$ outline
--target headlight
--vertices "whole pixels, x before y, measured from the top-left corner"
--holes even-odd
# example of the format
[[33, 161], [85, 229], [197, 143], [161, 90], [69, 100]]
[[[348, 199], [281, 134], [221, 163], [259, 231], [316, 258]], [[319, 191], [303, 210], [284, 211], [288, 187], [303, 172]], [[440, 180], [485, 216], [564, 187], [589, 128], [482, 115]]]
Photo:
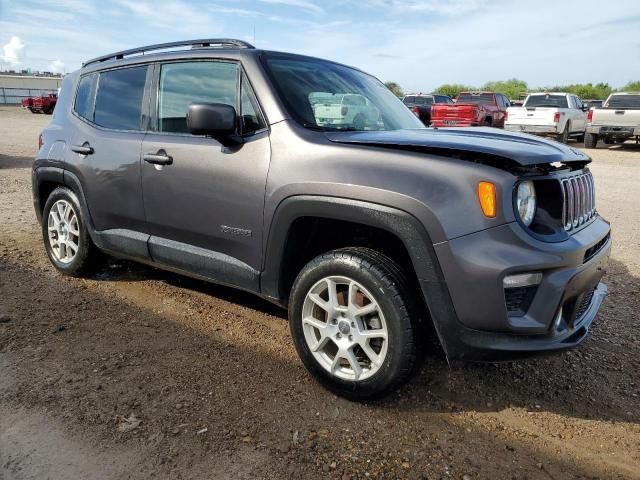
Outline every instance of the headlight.
[[534, 218], [536, 211], [536, 197], [534, 184], [530, 181], [524, 181], [519, 184], [516, 196], [516, 207], [521, 220], [526, 226], [530, 226]]

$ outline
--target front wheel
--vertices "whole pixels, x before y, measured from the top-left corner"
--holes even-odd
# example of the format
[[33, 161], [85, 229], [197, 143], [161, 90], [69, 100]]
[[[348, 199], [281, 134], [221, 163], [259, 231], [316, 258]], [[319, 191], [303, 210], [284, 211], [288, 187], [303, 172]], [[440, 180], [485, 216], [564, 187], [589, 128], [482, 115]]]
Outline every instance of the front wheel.
[[72, 276], [82, 276], [90, 271], [99, 255], [97, 249], [92, 242], [87, 229], [77, 197], [72, 191], [64, 187], [59, 187], [54, 190], [47, 199], [43, 212], [42, 221], [42, 230], [45, 247], [48, 257], [56, 269], [65, 274]]
[[298, 354], [309, 371], [319, 382], [335, 393], [353, 400], [368, 400], [380, 397], [399, 387], [409, 379], [417, 363], [415, 343], [417, 311], [408, 281], [401, 268], [390, 258], [374, 250], [363, 248], [347, 248], [326, 253], [309, 262], [299, 274], [292, 289], [289, 307], [290, 328]]

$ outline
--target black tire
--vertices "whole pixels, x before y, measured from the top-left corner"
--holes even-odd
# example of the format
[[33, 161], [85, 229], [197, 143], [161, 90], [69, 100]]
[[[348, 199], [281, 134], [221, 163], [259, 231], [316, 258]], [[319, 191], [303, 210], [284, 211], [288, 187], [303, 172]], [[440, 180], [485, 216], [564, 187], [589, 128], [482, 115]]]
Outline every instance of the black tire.
[[606, 137], [602, 139], [604, 144], [608, 145], [612, 145], [614, 144], [614, 140], [612, 138]]
[[[81, 207], [78, 199], [74, 192], [65, 187], [57, 187], [49, 196], [45, 204], [42, 217], [42, 232], [45, 249], [50, 260], [54, 267], [59, 271], [67, 275], [75, 277], [82, 277], [92, 272], [100, 256], [100, 253], [93, 243], [89, 235]], [[72, 260], [66, 263], [59, 260], [54, 252], [49, 239], [49, 215], [52, 208], [59, 200], [64, 200], [70, 204], [77, 218], [78, 228], [77, 242], [78, 248]]]
[[570, 122], [566, 122], [564, 130], [561, 133], [557, 135], [556, 139], [557, 141], [562, 143], [567, 144], [569, 139], [570, 126]]
[[585, 134], [582, 134], [576, 137], [576, 141], [580, 143], [583, 143], [585, 139]]
[[488, 127], [492, 127], [492, 120], [490, 118], [486, 118], [483, 124], [483, 126]]
[[[299, 274], [292, 287], [289, 305], [289, 319], [290, 329], [297, 352], [308, 371], [325, 387], [336, 394], [351, 400], [360, 401], [372, 400], [384, 396], [399, 387], [411, 378], [419, 363], [416, 350], [416, 337], [419, 331], [419, 318], [422, 311], [416, 302], [416, 298], [404, 272], [392, 259], [372, 249], [356, 247], [350, 247], [329, 252], [319, 256], [308, 263]], [[324, 278], [330, 276], [343, 276], [354, 280], [370, 292], [378, 292], [380, 295], [374, 295], [387, 324], [388, 335], [386, 356], [382, 364], [372, 376], [358, 381], [338, 378], [323, 367], [314, 357], [305, 338], [302, 319], [302, 312], [304, 301], [311, 288]]]
[[585, 148], [587, 148], [592, 149], [597, 147], [598, 137], [598, 135], [587, 132], [585, 133], [584, 142]]

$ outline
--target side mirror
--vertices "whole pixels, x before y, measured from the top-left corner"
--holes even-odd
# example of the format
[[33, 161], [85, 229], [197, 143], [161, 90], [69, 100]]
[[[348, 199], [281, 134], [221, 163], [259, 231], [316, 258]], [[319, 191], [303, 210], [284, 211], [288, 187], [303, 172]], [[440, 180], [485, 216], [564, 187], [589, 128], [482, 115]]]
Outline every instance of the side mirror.
[[236, 135], [237, 115], [234, 107], [226, 104], [216, 103], [199, 103], [190, 105], [187, 113], [186, 120], [187, 127], [190, 132], [195, 135], [205, 135], [210, 136], [217, 140], [225, 146], [237, 145], [241, 142], [241, 138]]

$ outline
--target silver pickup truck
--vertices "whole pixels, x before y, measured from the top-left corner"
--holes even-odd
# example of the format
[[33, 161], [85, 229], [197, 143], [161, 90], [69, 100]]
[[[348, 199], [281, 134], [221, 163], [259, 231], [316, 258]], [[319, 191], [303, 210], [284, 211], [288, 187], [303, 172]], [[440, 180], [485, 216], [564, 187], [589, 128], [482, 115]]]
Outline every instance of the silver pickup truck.
[[640, 139], [640, 92], [622, 92], [611, 94], [605, 102], [603, 107], [591, 109], [587, 116], [587, 125], [584, 144], [586, 148], [596, 148], [598, 140], [602, 140], [605, 144], [623, 143], [627, 140], [635, 137], [637, 143]]

